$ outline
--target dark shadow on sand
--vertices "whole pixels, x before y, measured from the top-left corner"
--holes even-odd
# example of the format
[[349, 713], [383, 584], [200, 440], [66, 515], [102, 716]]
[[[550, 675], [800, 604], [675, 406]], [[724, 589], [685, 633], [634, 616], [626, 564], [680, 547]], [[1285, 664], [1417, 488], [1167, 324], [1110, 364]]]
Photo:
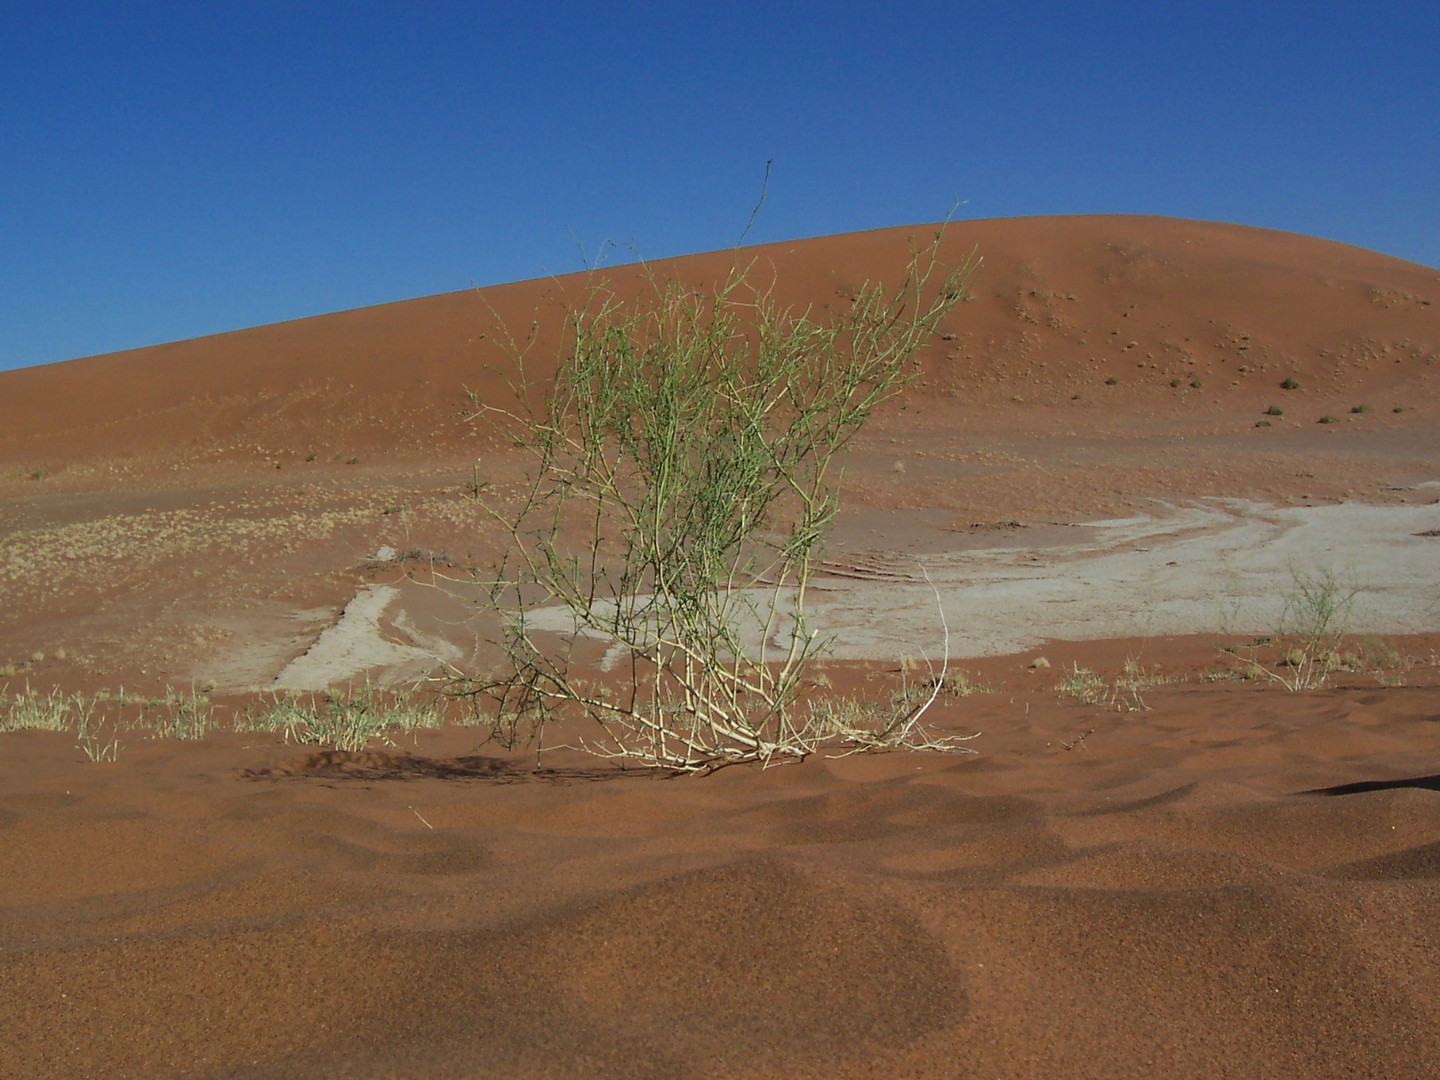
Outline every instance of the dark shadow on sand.
[[1339, 796], [1379, 791], [1411, 788], [1434, 791], [1440, 791], [1440, 774], [1385, 781], [1362, 781], [1308, 790], [1298, 793], [1310, 795]]
[[670, 773], [660, 770], [624, 769], [612, 766], [537, 768], [529, 762], [479, 755], [450, 758], [437, 758], [372, 751], [356, 752], [327, 750], [311, 754], [302, 760], [243, 770], [241, 777], [255, 780], [314, 779], [353, 781], [400, 781], [429, 779], [452, 780], [477, 780], [500, 784], [550, 782], [598, 782], [628, 779], [669, 777]]

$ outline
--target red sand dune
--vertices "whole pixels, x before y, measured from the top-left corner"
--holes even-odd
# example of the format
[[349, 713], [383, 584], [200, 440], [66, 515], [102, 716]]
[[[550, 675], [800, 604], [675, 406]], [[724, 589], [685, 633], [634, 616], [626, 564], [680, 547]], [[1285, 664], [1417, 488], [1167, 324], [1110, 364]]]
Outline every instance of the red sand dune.
[[[973, 302], [956, 309], [926, 359], [927, 380], [916, 396], [996, 410], [1019, 428], [1035, 423], [1035, 404], [1070, 410], [1058, 423], [1088, 422], [1141, 411], [1148, 417], [1255, 414], [1254, 405], [1281, 399], [1275, 384], [1292, 374], [1315, 406], [1373, 400], [1377, 411], [1405, 403], [1434, 406], [1440, 342], [1440, 271], [1331, 242], [1248, 227], [1144, 217], [1106, 216], [959, 221], [948, 226], [942, 256], [957, 263], [973, 248], [985, 259]], [[253, 459], [254, 442], [283, 456], [318, 448], [424, 458], [447, 454], [473, 430], [455, 420], [467, 386], [488, 400], [504, 395], [499, 353], [485, 341], [498, 319], [519, 334], [537, 317], [552, 328], [558, 299], [579, 293], [585, 276], [572, 275], [396, 303], [0, 374], [0, 464], [45, 469], [58, 481], [75, 465], [130, 459], [171, 463], [224, 454]], [[934, 227], [918, 226], [745, 248], [761, 281], [773, 274], [782, 301], [821, 307], [843, 301], [867, 281], [896, 281], [911, 241], [928, 242]], [[714, 279], [732, 263], [730, 252], [657, 262], [656, 271], [688, 280]], [[600, 274], [623, 284], [634, 272], [620, 266]], [[1199, 374], [1205, 393], [1191, 393], [1191, 375]]]
[[[354, 756], [287, 745], [277, 736], [219, 734], [197, 744], [129, 736], [115, 764], [89, 764], [69, 733], [0, 734], [0, 1077], [1437, 1076], [1440, 1067], [1440, 634], [1394, 639], [1390, 666], [1339, 674], [1331, 688], [1294, 694], [1263, 681], [1227, 681], [1212, 638], [1050, 642], [1050, 670], [1030, 667], [1034, 654], [962, 661], [985, 692], [941, 702], [942, 728], [982, 732], [976, 758], [892, 754], [675, 780], [624, 774], [562, 752], [540, 776], [462, 727]], [[19, 687], [156, 689], [212, 676], [224, 686], [266, 686], [366, 581], [404, 581], [403, 567], [366, 565], [379, 544], [482, 557], [497, 547], [463, 497], [478, 455], [486, 477], [513, 477], [517, 460], [461, 412], [506, 393], [492, 324], [547, 326], [583, 281], [573, 277], [439, 296], [0, 375], [0, 669]], [[1434, 503], [1440, 478], [1440, 272], [1320, 240], [1241, 227], [1138, 216], [955, 222], [944, 241], [951, 259], [977, 247], [986, 270], [923, 359], [924, 380], [878, 415], [850, 454], [841, 533], [943, 546], [974, 523], [1065, 524], [1208, 495], [1278, 503]], [[841, 304], [866, 280], [892, 280], [925, 226], [746, 249], [790, 303]], [[1111, 676], [1133, 656], [1164, 679], [1129, 713], [1057, 692], [1058, 670], [1075, 662]], [[832, 664], [837, 690], [886, 693], [894, 664]], [[724, 272], [729, 253], [659, 263], [659, 271], [697, 281]]]

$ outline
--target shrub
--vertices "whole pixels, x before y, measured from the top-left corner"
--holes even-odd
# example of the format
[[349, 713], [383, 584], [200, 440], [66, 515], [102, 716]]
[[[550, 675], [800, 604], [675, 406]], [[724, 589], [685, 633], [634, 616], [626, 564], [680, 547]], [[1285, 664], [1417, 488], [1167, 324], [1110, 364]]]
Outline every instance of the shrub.
[[1271, 404], [1266, 410], [1266, 415], [1271, 416], [1278, 417], [1283, 415], [1283, 410], [1278, 406]]
[[[1318, 689], [1325, 685], [1331, 673], [1342, 664], [1337, 652], [1360, 588], [1343, 586], [1331, 570], [1321, 569], [1312, 574], [1292, 569], [1293, 588], [1286, 596], [1279, 626], [1272, 635], [1257, 638], [1244, 650], [1226, 649], [1224, 653], [1243, 662], [1246, 677], [1266, 677], [1292, 690]], [[1272, 668], [1258, 662], [1263, 648], [1279, 658]]]
[[[912, 254], [904, 280], [894, 292], [867, 283], [842, 310], [825, 318], [781, 307], [738, 260], [712, 292], [645, 274], [642, 298], [628, 302], [597, 279], [566, 314], [564, 348], [542, 404], [533, 400], [523, 349], [513, 345], [518, 410], [487, 410], [534, 461], [518, 510], [481, 495], [482, 504], [511, 538], [510, 552], [486, 586], [503, 623], [500, 669], [492, 675], [455, 675], [450, 692], [493, 707], [493, 736], [509, 745], [527, 741], [543, 752], [545, 728], [562, 713], [587, 722], [579, 746], [602, 757], [674, 770], [707, 771], [738, 762], [799, 760], [823, 745], [960, 747], [958, 738], [933, 740], [918, 722], [944, 683], [944, 668], [924, 701], [898, 709], [800, 708], [796, 697], [806, 665], [828, 645], [806, 622], [806, 600], [818, 542], [838, 507], [839, 455], [878, 404], [899, 391], [914, 374], [913, 356], [962, 297], [979, 264], [973, 256], [955, 269], [941, 266], [935, 244]], [[571, 663], [575, 643], [584, 639], [608, 641], [621, 673], [618, 684], [581, 677]], [[559, 634], [559, 649], [536, 634], [543, 629]]]
[[1290, 390], [1297, 389], [1300, 384], [1294, 377], [1288, 377], [1279, 384], [1283, 389]]

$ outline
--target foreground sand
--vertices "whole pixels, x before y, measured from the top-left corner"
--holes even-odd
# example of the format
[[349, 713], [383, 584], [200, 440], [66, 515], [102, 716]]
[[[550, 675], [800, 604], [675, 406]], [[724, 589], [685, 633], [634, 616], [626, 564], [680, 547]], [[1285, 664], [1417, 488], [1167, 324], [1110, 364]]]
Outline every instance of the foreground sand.
[[[0, 923], [3, 1076], [80, 1076], [701, 1076], [1431, 1076], [1440, 1066], [1440, 668], [1416, 669], [1403, 689], [1364, 680], [1308, 695], [1248, 684], [1191, 682], [1147, 691], [1148, 711], [1119, 713], [1077, 703], [1052, 689], [1054, 678], [1008, 657], [971, 672], [995, 690], [944, 704], [944, 725], [983, 730], [980, 758], [886, 755], [670, 780], [598, 770], [583, 760], [556, 758], [548, 775], [490, 755], [463, 729], [360, 755], [315, 752], [259, 736], [217, 736], [200, 745], [136, 742], [114, 766], [81, 764], [66, 736], [7, 735], [0, 800], [7, 872]], [[1150, 644], [1148, 664], [1194, 677], [1214, 658], [1207, 643]], [[1054, 660], [1115, 664], [1123, 647], [1067, 647]]]
[[[962, 223], [955, 250], [979, 243], [990, 269], [924, 362], [923, 384], [877, 416], [849, 456], [844, 510], [834, 541], [832, 606], [870, 636], [828, 674], [837, 691], [887, 694], [914, 643], [895, 633], [915, 603], [892, 576], [917, 555], [936, 565], [952, 599], [959, 666], [989, 691], [942, 699], [934, 715], [945, 730], [981, 733], [977, 756], [883, 755], [678, 780], [623, 773], [558, 753], [541, 775], [460, 727], [353, 756], [228, 733], [191, 744], [127, 735], [117, 763], [90, 764], [70, 734], [0, 735], [0, 1077], [1436, 1076], [1440, 1070], [1440, 587], [1440, 272], [1301, 237], [1164, 219], [1091, 218]], [[466, 595], [426, 586], [425, 573], [489, 557], [498, 545], [464, 496], [477, 459], [503, 484], [520, 464], [466, 416], [464, 384], [493, 399], [503, 384], [481, 339], [491, 308], [520, 326], [564, 281], [440, 297], [0, 376], [0, 680], [68, 691], [214, 684], [223, 708], [303, 675], [349, 604], [391, 587], [403, 602], [372, 612], [380, 679], [412, 673], [430, 653], [464, 661]], [[1275, 618], [1277, 581], [1296, 554], [1372, 587], [1358, 611], [1383, 638], [1347, 646], [1391, 658], [1303, 694], [1234, 674], [1219, 649]], [[799, 301], [835, 302], [894, 269], [905, 231], [757, 248]], [[1056, 686], [1075, 662], [1113, 679], [1130, 659], [1155, 679], [1139, 700], [1086, 705]], [[1220, 571], [1243, 559], [1260, 623], [1189, 637], [1225, 606]], [[1226, 546], [1256, 521], [1268, 547]], [[701, 277], [722, 263], [704, 256], [675, 266]]]

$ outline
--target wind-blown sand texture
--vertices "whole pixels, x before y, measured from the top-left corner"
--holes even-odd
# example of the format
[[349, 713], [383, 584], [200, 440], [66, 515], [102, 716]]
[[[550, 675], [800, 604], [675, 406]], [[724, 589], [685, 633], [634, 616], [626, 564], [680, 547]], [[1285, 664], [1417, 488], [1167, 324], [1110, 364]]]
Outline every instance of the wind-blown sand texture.
[[[624, 772], [562, 750], [543, 774], [458, 727], [351, 754], [286, 744], [279, 735], [219, 733], [197, 743], [128, 737], [115, 764], [91, 764], [63, 732], [0, 734], [0, 1077], [790, 1077], [1433, 1076], [1440, 1068], [1440, 272], [1320, 240], [1233, 226], [1136, 216], [955, 222], [945, 240], [951, 258], [978, 246], [986, 271], [923, 358], [923, 381], [879, 413], [848, 456], [844, 502], [819, 583], [841, 646], [824, 672], [835, 693], [888, 694], [905, 656], [935, 651], [934, 595], [912, 580], [917, 560], [935, 570], [953, 632], [953, 661], [982, 692], [941, 698], [932, 716], [943, 730], [981, 733], [974, 757], [890, 754], [676, 780]], [[0, 665], [11, 687], [140, 690], [213, 682], [222, 707], [340, 673], [398, 680], [437, 656], [464, 664], [480, 626], [462, 568], [500, 549], [465, 492], [477, 477], [513, 484], [524, 462], [472, 412], [507, 395], [494, 321], [548, 333], [576, 276], [439, 296], [0, 375]], [[1390, 657], [1307, 693], [1242, 678], [1220, 649], [1272, 628], [1291, 570], [1325, 566], [1359, 587], [1352, 650]], [[788, 302], [839, 305], [867, 279], [892, 279], [925, 226], [746, 249]], [[1128, 661], [1147, 678], [1138, 698], [1081, 699], [1056, 687], [1075, 664], [1115, 681]], [[695, 282], [724, 272], [728, 252], [656, 265]]]

